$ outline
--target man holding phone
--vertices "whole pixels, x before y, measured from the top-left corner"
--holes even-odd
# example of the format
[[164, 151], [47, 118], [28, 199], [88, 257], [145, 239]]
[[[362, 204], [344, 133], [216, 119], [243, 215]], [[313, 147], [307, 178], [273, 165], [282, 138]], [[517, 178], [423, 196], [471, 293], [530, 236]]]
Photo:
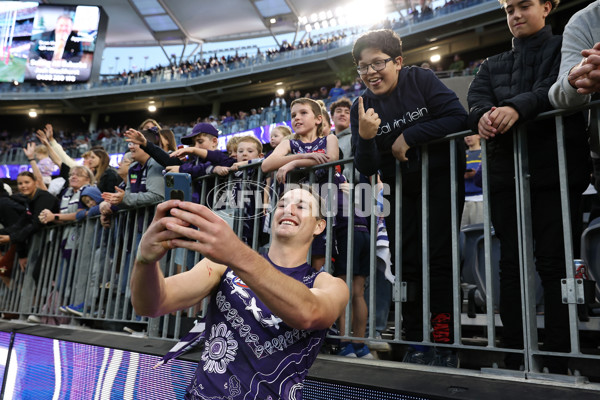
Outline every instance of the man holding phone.
[[[205, 206], [172, 200], [159, 205], [154, 219], [141, 241], [131, 280], [132, 302], [137, 313], [154, 317], [190, 307], [211, 295], [206, 321], [207, 330], [205, 347], [195, 375], [187, 391], [185, 399], [198, 399], [207, 397], [299, 398], [307, 371], [319, 352], [326, 331], [343, 311], [348, 301], [348, 289], [343, 281], [324, 272], [315, 271], [306, 261], [313, 238], [325, 229], [326, 223], [321, 214], [320, 199], [307, 188], [296, 188], [286, 192], [278, 203], [272, 219], [272, 244], [267, 255], [263, 257], [241, 242], [228, 224]], [[168, 250], [177, 247], [196, 251], [206, 256], [192, 270], [165, 278], [158, 263]], [[197, 226], [198, 231], [188, 227]]]

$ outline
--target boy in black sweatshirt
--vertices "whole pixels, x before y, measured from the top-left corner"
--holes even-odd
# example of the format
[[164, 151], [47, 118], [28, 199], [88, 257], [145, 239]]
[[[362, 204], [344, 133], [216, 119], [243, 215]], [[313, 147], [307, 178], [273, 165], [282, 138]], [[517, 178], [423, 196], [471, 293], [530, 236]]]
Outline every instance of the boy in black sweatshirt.
[[[423, 337], [422, 304], [422, 220], [421, 159], [422, 145], [466, 128], [467, 114], [454, 92], [447, 88], [430, 70], [402, 66], [402, 41], [392, 30], [370, 31], [356, 40], [352, 53], [360, 76], [367, 88], [353, 105], [351, 112], [352, 139], [355, 150], [355, 165], [360, 172], [369, 176], [379, 172], [383, 182], [389, 186], [389, 193], [384, 198], [389, 202], [386, 219], [393, 262], [397, 251], [402, 253], [402, 281], [407, 282], [408, 300], [403, 306], [403, 317], [406, 339], [410, 341], [430, 340]], [[452, 276], [450, 154], [449, 146], [446, 142], [427, 145], [429, 157], [429, 194], [428, 201], [429, 223], [429, 254], [431, 322], [434, 343], [452, 344]], [[441, 348], [431, 349], [425, 346], [411, 346], [403, 361], [407, 362], [458, 367], [458, 359], [454, 351]], [[465, 170], [464, 141], [457, 142], [456, 190], [459, 215], [462, 211], [464, 200], [463, 174]], [[400, 202], [402, 226], [402, 247], [396, 247], [394, 212], [396, 201]], [[395, 199], [396, 160], [400, 161], [402, 180], [402, 199]]]

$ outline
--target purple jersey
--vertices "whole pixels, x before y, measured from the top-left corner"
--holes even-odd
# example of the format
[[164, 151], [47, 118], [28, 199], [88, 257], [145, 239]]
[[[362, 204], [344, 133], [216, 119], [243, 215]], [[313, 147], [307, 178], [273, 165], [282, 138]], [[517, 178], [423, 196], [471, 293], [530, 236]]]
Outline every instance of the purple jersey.
[[[290, 142], [291, 154], [301, 154], [314, 152], [318, 152], [326, 154], [327, 146], [327, 137], [318, 137], [315, 141], [308, 143], [304, 143], [299, 140], [292, 139]], [[348, 205], [347, 199], [338, 188], [337, 198], [338, 200], [338, 211], [336, 215], [335, 226], [347, 226]], [[355, 213], [355, 229], [368, 232], [367, 226], [367, 220], [361, 215]], [[328, 174], [326, 169], [320, 169], [315, 171], [315, 176], [318, 183], [326, 183], [328, 178]], [[338, 185], [342, 183], [346, 182], [346, 178], [336, 170], [333, 177], [333, 183]], [[327, 198], [327, 193], [320, 193], [323, 198]]]
[[[193, 380], [187, 390], [185, 399], [190, 400], [245, 399], [301, 399], [304, 378], [317, 355], [324, 339], [326, 330], [309, 331], [292, 328], [272, 313], [247, 285], [228, 268], [223, 275], [216, 293], [211, 299], [206, 319], [206, 338], [205, 347]], [[283, 268], [274, 264], [266, 257], [276, 269], [312, 288], [318, 273], [310, 265], [304, 264], [294, 268]]]
[[[290, 140], [290, 144], [291, 154], [321, 153], [327, 154], [327, 137], [319, 137], [311, 143], [305, 143], [297, 139]], [[327, 169], [316, 169], [315, 172], [316, 182], [323, 183], [327, 181]]]

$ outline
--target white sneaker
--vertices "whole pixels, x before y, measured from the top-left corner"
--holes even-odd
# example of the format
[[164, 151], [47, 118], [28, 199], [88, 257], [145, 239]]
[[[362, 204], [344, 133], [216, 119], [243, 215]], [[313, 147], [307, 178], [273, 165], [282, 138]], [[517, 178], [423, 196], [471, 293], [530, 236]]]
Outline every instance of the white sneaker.
[[377, 333], [375, 338], [372, 340], [368, 340], [367, 339], [366, 344], [371, 351], [374, 351], [387, 352], [391, 351], [391, 346], [386, 342], [381, 341], [382, 337], [380, 333]]
[[28, 316], [27, 321], [28, 322], [32, 323], [36, 323], [38, 324], [42, 322], [40, 318], [36, 315], [32, 314]]

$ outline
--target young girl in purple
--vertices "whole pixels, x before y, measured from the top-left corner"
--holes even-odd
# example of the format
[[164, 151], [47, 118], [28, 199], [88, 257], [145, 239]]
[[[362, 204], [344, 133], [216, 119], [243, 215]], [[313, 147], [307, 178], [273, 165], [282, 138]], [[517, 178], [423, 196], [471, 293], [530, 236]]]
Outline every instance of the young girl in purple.
[[[306, 98], [301, 98], [293, 101], [291, 105], [291, 123], [295, 133], [291, 139], [283, 140], [263, 162], [262, 167], [263, 172], [269, 172], [277, 169], [276, 180], [281, 183], [285, 183], [287, 174], [295, 168], [304, 167], [309, 167], [328, 162], [337, 161], [339, 157], [339, 149], [337, 137], [333, 135], [323, 136], [323, 119], [321, 107], [316, 101]], [[318, 269], [324, 265], [326, 251], [325, 234], [323, 233], [318, 237], [314, 239], [312, 250], [312, 266]], [[327, 183], [328, 169], [317, 169], [315, 173], [317, 183], [322, 184]], [[300, 181], [308, 181], [308, 177], [303, 177]]]
[[[306, 98], [293, 100], [291, 107], [291, 123], [295, 133], [292, 138], [283, 140], [263, 162], [262, 167], [263, 173], [278, 170], [276, 177], [279, 182], [284, 183], [288, 172], [300, 167], [309, 167], [328, 162], [337, 161], [339, 156], [338, 138], [334, 135], [323, 136], [323, 118], [320, 105], [316, 101]], [[327, 180], [327, 169], [316, 170], [317, 182], [322, 183]]]

